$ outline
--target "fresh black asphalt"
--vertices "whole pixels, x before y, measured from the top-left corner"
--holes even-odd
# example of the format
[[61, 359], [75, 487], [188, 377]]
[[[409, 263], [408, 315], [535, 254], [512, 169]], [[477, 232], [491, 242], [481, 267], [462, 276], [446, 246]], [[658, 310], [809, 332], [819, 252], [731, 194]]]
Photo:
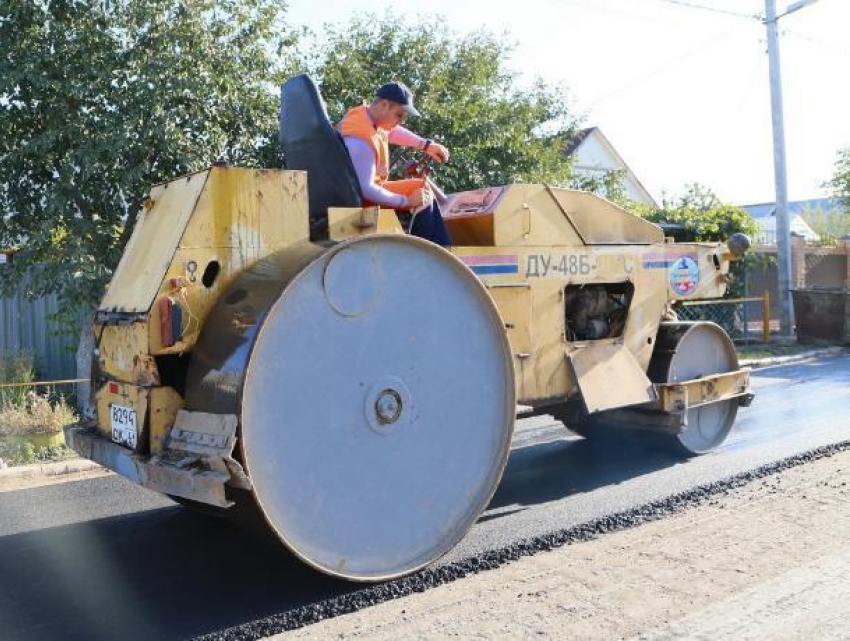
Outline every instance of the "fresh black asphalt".
[[203, 635], [224, 639], [253, 639], [445, 583], [525, 555], [661, 518], [751, 481], [848, 447], [850, 424], [850, 356], [841, 356], [762, 370], [753, 376], [757, 397], [752, 407], [741, 411], [735, 431], [723, 447], [709, 455], [687, 460], [635, 445], [614, 449], [579, 439], [546, 419], [526, 420], [518, 431], [506, 474], [491, 505], [461, 545], [439, 563], [416, 575], [375, 586], [350, 584], [319, 575], [280, 550], [274, 543], [251, 537], [226, 521], [196, 516], [165, 499], [113, 476], [0, 494], [0, 639], [179, 639]]

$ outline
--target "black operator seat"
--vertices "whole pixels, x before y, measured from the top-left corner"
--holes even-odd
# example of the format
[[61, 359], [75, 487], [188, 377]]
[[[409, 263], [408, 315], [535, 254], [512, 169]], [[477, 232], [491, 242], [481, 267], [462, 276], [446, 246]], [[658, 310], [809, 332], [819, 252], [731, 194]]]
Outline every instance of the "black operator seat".
[[279, 140], [283, 151], [286, 168], [294, 170], [305, 170], [307, 175], [311, 240], [327, 239], [327, 207], [360, 207], [363, 201], [360, 186], [351, 160], [342, 138], [333, 127], [315, 82], [305, 73], [286, 80], [281, 89], [281, 104], [279, 116]]

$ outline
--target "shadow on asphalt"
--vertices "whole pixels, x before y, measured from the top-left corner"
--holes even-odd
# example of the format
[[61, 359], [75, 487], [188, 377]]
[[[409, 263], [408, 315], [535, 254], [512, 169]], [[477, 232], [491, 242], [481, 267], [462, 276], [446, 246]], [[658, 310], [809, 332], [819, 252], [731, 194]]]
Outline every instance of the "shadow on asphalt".
[[[591, 492], [601, 487], [613, 485], [684, 462], [686, 458], [656, 445], [648, 444], [638, 437], [592, 440], [574, 438], [533, 445], [512, 451], [503, 480], [487, 511], [515, 505], [526, 506], [555, 501], [572, 495]], [[501, 512], [498, 516], [507, 515], [517, 510]]]
[[[359, 585], [331, 579], [312, 570], [288, 554], [277, 542], [251, 535], [225, 519], [198, 515], [177, 506], [2, 537], [0, 543], [0, 636], [4, 639], [181, 639], [252, 621], [359, 589]], [[521, 447], [512, 452], [503, 481], [487, 512], [512, 505], [523, 506], [551, 501], [629, 479], [682, 461], [653, 449], [611, 446], [581, 439], [567, 439]], [[483, 515], [482, 520], [495, 519], [524, 508]]]
[[357, 589], [357, 585], [337, 581], [309, 569], [277, 546], [246, 534], [226, 520], [198, 515], [179, 507], [149, 511], [0, 538], [0, 636], [4, 639], [123, 639], [182, 639], [232, 626]]

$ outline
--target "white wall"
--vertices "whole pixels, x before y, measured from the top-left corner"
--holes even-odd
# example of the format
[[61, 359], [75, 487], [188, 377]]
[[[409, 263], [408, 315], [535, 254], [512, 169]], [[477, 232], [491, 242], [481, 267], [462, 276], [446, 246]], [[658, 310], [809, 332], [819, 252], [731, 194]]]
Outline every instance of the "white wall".
[[601, 177], [607, 172], [625, 170], [626, 174], [621, 177], [620, 182], [628, 198], [632, 200], [650, 205], [655, 205], [654, 201], [637, 180], [633, 174], [606, 142], [603, 136], [597, 131], [593, 131], [578, 147], [573, 153], [575, 172], [580, 175]]

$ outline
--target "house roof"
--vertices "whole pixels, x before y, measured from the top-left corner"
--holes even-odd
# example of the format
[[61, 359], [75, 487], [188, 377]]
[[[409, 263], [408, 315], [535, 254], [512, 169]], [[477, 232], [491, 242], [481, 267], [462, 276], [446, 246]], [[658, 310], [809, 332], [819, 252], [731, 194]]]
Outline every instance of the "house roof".
[[578, 131], [568, 142], [565, 151], [566, 156], [571, 156], [576, 150], [588, 137], [592, 133], [599, 129], [596, 127], [590, 127]]
[[[818, 199], [813, 199], [788, 202], [788, 209], [789, 213], [799, 215], [809, 212], [819, 210], [826, 212], [841, 209], [841, 204], [838, 199], [828, 198], [820, 198]], [[748, 212], [753, 218], [760, 219], [768, 217], [773, 217], [775, 214], [775, 202], [748, 204], [741, 207]]]
[[[638, 191], [643, 195], [646, 202], [657, 207], [656, 201], [644, 186], [611, 143], [598, 127], [594, 126], [579, 131], [569, 140], [565, 149], [565, 153], [568, 157], [574, 155], [577, 151], [592, 135], [597, 137], [615, 163], [624, 170], [626, 174]], [[585, 167], [584, 169], [597, 169], [595, 168]]]

